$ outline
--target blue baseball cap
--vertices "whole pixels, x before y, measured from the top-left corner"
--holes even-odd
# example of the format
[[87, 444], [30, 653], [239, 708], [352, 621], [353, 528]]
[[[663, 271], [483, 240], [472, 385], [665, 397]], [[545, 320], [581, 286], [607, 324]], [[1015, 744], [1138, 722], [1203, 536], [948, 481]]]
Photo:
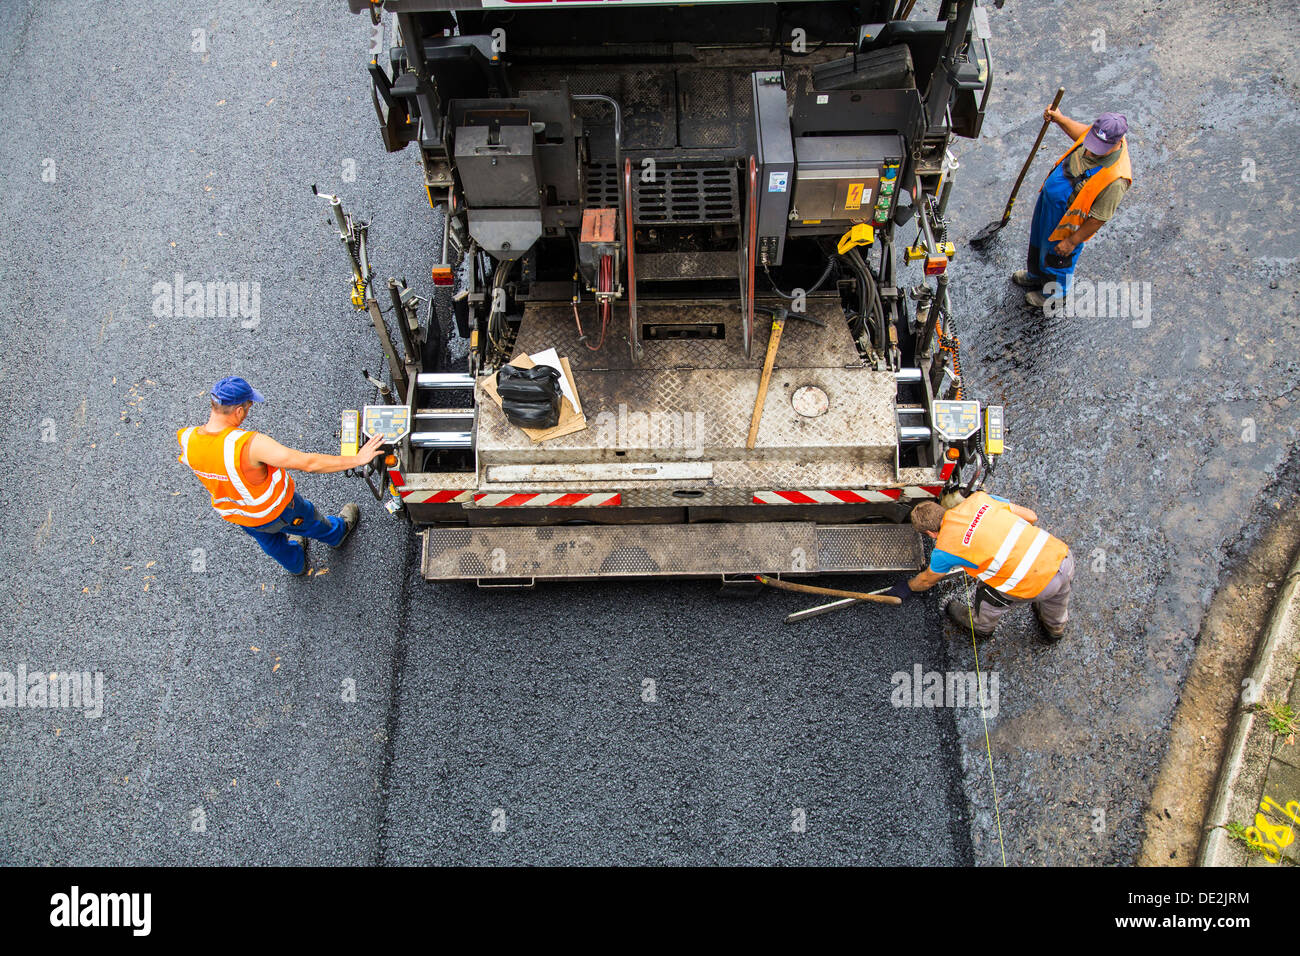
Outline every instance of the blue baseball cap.
[[1083, 144], [1084, 148], [1094, 155], [1105, 155], [1113, 150], [1128, 131], [1127, 119], [1119, 113], [1105, 113], [1098, 117], [1086, 135]]
[[225, 406], [239, 405], [249, 401], [256, 402], [261, 402], [265, 401], [264, 397], [258, 392], [243, 378], [233, 376], [224, 378], [216, 383], [211, 390], [211, 396], [219, 404]]

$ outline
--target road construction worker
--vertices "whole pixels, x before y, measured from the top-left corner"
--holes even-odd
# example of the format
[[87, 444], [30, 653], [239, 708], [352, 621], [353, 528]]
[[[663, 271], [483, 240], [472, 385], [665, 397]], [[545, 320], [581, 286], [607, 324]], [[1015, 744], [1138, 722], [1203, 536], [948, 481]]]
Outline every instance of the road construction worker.
[[1052, 643], [1064, 637], [1074, 563], [1067, 544], [1035, 526], [1038, 516], [1031, 510], [979, 491], [947, 510], [936, 502], [922, 502], [909, 515], [914, 528], [935, 541], [928, 568], [910, 580], [897, 584], [887, 592], [902, 599], [927, 590], [951, 572], [960, 568], [979, 581], [973, 608], [954, 598], [945, 607], [946, 616], [966, 631], [974, 630], [976, 639], [990, 638], [998, 620], [1012, 605], [1031, 601], [1045, 638]]
[[1104, 113], [1089, 127], [1050, 107], [1044, 111], [1044, 120], [1056, 123], [1075, 143], [1055, 164], [1040, 189], [1031, 226], [1026, 269], [1013, 273], [1013, 282], [1027, 289], [1026, 302], [1051, 314], [1070, 292], [1074, 270], [1083, 246], [1115, 212], [1133, 178], [1126, 136], [1128, 126], [1125, 116], [1115, 113]]
[[210, 416], [206, 424], [178, 430], [178, 439], [182, 450], [178, 460], [190, 467], [211, 494], [211, 505], [223, 519], [239, 526], [259, 543], [262, 549], [290, 572], [298, 576], [307, 573], [306, 547], [309, 537], [335, 548], [342, 545], [359, 521], [359, 509], [353, 502], [345, 505], [338, 516], [319, 517], [313, 504], [297, 492], [290, 471], [333, 473], [364, 465], [379, 454], [383, 436], [375, 436], [354, 456], [306, 453], [285, 447], [268, 436], [241, 428], [253, 404], [265, 399], [242, 378], [228, 376], [212, 386]]

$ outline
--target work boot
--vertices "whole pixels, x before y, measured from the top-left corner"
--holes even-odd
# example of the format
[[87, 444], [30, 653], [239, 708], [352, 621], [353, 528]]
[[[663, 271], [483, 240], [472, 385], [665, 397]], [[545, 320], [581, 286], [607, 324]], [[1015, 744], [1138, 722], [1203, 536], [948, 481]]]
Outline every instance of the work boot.
[[308, 540], [305, 536], [290, 535], [289, 539], [299, 544], [303, 551], [304, 557], [303, 569], [299, 572], [294, 576], [303, 576], [308, 574], [309, 566], [307, 559], [307, 550]]
[[1011, 276], [1013, 283], [1026, 289], [1037, 290], [1041, 289], [1043, 283], [1030, 274], [1027, 270], [1019, 270]]
[[346, 503], [340, 511], [339, 517], [344, 521], [346, 528], [344, 536], [336, 547], [341, 547], [346, 542], [359, 521], [359, 507], [354, 503]]
[[[955, 598], [948, 602], [945, 608], [945, 613], [949, 620], [956, 624], [961, 631], [967, 634], [971, 633], [972, 627], [973, 615], [968, 605]], [[984, 641], [992, 637], [993, 631], [982, 631], [975, 629], [974, 634], [976, 642]]]
[[1037, 603], [1033, 604], [1033, 612], [1040, 627], [1041, 633], [1044, 640], [1049, 643], [1055, 643], [1061, 640], [1065, 635], [1065, 627], [1055, 628], [1051, 627], [1044, 619]]
[[1047, 315], [1056, 315], [1063, 311], [1064, 306], [1063, 297], [1059, 296], [1048, 297], [1040, 291], [1035, 290], [1027, 293], [1025, 297], [1026, 303], [1035, 308], [1040, 309]]

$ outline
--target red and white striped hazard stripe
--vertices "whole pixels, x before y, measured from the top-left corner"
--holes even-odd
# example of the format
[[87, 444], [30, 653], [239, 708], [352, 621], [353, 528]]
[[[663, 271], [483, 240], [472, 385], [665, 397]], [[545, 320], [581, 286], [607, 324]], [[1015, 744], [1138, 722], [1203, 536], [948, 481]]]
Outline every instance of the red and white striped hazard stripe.
[[621, 503], [621, 494], [617, 493], [486, 493], [476, 493], [473, 497], [475, 505], [482, 507], [570, 507], [574, 506], [589, 507], [616, 506]]
[[400, 495], [405, 502], [412, 503], [427, 503], [434, 504], [460, 502], [467, 501], [471, 498], [472, 490], [468, 489], [418, 490], [400, 490]]
[[784, 490], [755, 492], [751, 501], [755, 504], [827, 504], [896, 502], [903, 499], [938, 498], [942, 491], [942, 486], [909, 486], [902, 488], [867, 490], [832, 489], [824, 490]]
[[469, 500], [473, 489], [412, 489], [407, 487], [401, 471], [397, 468], [388, 468], [390, 483], [404, 501], [410, 503], [427, 503], [432, 504], [457, 502]]

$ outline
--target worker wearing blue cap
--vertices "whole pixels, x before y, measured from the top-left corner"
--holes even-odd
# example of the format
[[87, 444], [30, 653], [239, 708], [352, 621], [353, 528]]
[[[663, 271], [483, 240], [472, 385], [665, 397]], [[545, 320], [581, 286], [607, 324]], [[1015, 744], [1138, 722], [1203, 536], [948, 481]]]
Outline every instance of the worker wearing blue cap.
[[319, 517], [313, 504], [297, 492], [291, 472], [334, 473], [365, 465], [381, 452], [382, 436], [375, 436], [354, 456], [306, 453], [283, 446], [270, 437], [241, 427], [254, 403], [264, 402], [263, 396], [241, 377], [226, 377], [212, 387], [210, 416], [206, 424], [177, 431], [182, 452], [178, 460], [190, 467], [210, 493], [212, 506], [223, 519], [241, 527], [272, 557], [295, 576], [307, 573], [306, 542], [310, 538], [336, 548], [342, 545], [360, 519], [357, 504], [347, 503], [338, 516]]

